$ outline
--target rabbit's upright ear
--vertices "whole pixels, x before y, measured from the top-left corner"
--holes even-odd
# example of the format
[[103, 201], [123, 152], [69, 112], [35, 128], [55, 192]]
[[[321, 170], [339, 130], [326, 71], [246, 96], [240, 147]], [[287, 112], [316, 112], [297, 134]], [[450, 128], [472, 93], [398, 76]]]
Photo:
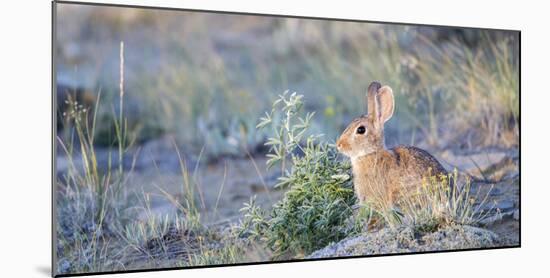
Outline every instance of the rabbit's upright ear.
[[380, 123], [384, 123], [389, 120], [392, 116], [394, 112], [395, 105], [393, 93], [392, 89], [388, 86], [384, 86], [378, 90], [377, 99], [377, 103], [379, 108], [376, 110], [379, 110], [377, 115]]
[[369, 85], [367, 93], [367, 111], [369, 115], [373, 115], [376, 119], [379, 112], [378, 111], [378, 104], [376, 100], [376, 98], [378, 91], [381, 87], [381, 83], [374, 81]]

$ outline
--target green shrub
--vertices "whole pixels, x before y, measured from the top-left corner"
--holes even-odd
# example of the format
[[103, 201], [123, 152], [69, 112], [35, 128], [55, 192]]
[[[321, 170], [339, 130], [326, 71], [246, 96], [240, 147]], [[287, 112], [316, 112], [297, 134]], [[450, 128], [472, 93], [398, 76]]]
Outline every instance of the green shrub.
[[[310, 121], [313, 115], [309, 114], [304, 118], [299, 117], [302, 105], [302, 96], [294, 94], [288, 96], [285, 92], [274, 104], [272, 112], [262, 119], [259, 127], [272, 126], [275, 136], [269, 139], [267, 145], [271, 146], [269, 168], [279, 162], [282, 166], [282, 175], [277, 186], [289, 189], [282, 200], [275, 204], [269, 214], [256, 206], [253, 199], [242, 209], [244, 216], [241, 225], [241, 235], [265, 242], [274, 253], [275, 258], [286, 257], [299, 257], [344, 238], [357, 229], [355, 225], [348, 225], [348, 221], [353, 214], [352, 206], [356, 203], [350, 173], [350, 164], [339, 159], [334, 145], [318, 141], [316, 135], [305, 136]], [[284, 117], [273, 117], [279, 110], [283, 112]], [[287, 158], [291, 166], [286, 168]]]
[[340, 162], [336, 159], [337, 154], [334, 148], [325, 144], [321, 144], [306, 148], [306, 155], [296, 160], [291, 174], [284, 179], [291, 185], [283, 200], [275, 204], [271, 213], [266, 234], [267, 244], [277, 254], [283, 254], [289, 252], [296, 254], [303, 253], [309, 253], [325, 246], [332, 242], [336, 242], [344, 238], [351, 232], [347, 227], [346, 222], [353, 213], [352, 207], [356, 202], [352, 183], [347, 174], [350, 168], [349, 164]]

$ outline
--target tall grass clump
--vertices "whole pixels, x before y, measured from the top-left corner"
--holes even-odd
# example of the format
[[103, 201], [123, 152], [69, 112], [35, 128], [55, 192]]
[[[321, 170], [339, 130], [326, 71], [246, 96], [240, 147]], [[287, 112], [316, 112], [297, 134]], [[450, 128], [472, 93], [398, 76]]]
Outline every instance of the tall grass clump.
[[[355, 227], [350, 227], [347, 222], [352, 215], [356, 201], [350, 176], [350, 164], [339, 160], [337, 152], [333, 145], [319, 141], [317, 135], [307, 135], [309, 124], [313, 115], [308, 113], [304, 118], [299, 116], [303, 102], [300, 95], [285, 93], [274, 103], [272, 113], [263, 118], [258, 126], [262, 128], [272, 127], [274, 136], [268, 139], [267, 143], [270, 147], [268, 167], [278, 164], [282, 165], [282, 175], [277, 186], [287, 188], [284, 198], [275, 204], [269, 212], [263, 211], [255, 203], [253, 198], [243, 209], [244, 217], [241, 224], [241, 234], [265, 243], [274, 253], [274, 258], [302, 257], [308, 253], [342, 239], [353, 232]], [[278, 119], [273, 116], [278, 111], [285, 115]]]
[[[492, 42], [487, 49], [469, 56], [468, 62], [471, 66], [465, 70], [469, 75], [457, 77], [457, 80], [453, 80], [457, 86], [467, 93], [464, 99], [457, 101], [459, 108], [471, 113], [466, 124], [477, 126], [485, 133], [481, 141], [483, 145], [500, 144], [507, 146], [513, 146], [518, 144], [519, 132], [519, 57], [513, 53], [518, 50], [515, 45], [508, 41]], [[487, 63], [479, 62], [491, 58], [495, 59], [493, 63]]]
[[403, 226], [412, 227], [416, 232], [427, 233], [434, 232], [442, 228], [455, 225], [478, 225], [489, 213], [481, 209], [486, 202], [488, 195], [484, 196], [479, 196], [471, 193], [471, 181], [467, 179], [459, 184], [458, 182], [458, 173], [455, 169], [452, 173], [435, 176], [429, 176], [423, 179], [422, 184], [414, 190], [404, 190], [399, 200], [400, 200], [396, 208], [384, 210], [378, 210], [377, 215], [381, 217], [387, 225], [393, 228]]
[[[499, 39], [489, 38], [487, 33], [481, 33], [479, 47], [469, 46], [456, 40], [441, 44], [436, 44], [432, 41], [421, 36], [422, 48], [418, 47], [409, 55], [402, 66], [407, 82], [403, 89], [403, 94], [407, 98], [406, 113], [414, 116], [420, 129], [432, 145], [439, 145], [445, 141], [449, 144], [459, 144], [467, 147], [482, 146], [496, 146], [511, 147], [517, 144], [519, 136], [519, 70], [518, 39], [512, 36]], [[423, 110], [427, 113], [417, 113]], [[441, 141], [441, 136], [446, 139]]]
[[[99, 271], [117, 262], [106, 257], [104, 253], [108, 251], [110, 243], [106, 235], [115, 231], [117, 227], [113, 225], [123, 218], [127, 200], [124, 189], [125, 179], [123, 165], [124, 156], [128, 146], [127, 141], [127, 124], [122, 112], [118, 115], [113, 115], [112, 120], [116, 126], [117, 142], [117, 158], [118, 166], [116, 171], [111, 171], [112, 161], [109, 153], [108, 167], [106, 171], [100, 167], [95, 147], [95, 138], [97, 117], [101, 96], [100, 92], [93, 111], [69, 97], [66, 101], [68, 108], [63, 115], [72, 128], [68, 141], [57, 137], [57, 144], [65, 154], [68, 160], [68, 171], [56, 180], [56, 216], [58, 249], [56, 253], [58, 260], [57, 272], [87, 272]], [[122, 109], [124, 95], [123, 86], [124, 49], [122, 42], [120, 48], [120, 112]], [[79, 156], [81, 161], [75, 161]]]

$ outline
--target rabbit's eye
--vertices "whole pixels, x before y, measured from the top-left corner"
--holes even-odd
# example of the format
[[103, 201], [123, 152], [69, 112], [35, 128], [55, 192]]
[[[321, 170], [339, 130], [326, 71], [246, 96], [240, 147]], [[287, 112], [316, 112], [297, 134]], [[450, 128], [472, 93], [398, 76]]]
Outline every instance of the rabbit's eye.
[[359, 126], [356, 131], [358, 134], [364, 134], [366, 131], [365, 127], [363, 126]]

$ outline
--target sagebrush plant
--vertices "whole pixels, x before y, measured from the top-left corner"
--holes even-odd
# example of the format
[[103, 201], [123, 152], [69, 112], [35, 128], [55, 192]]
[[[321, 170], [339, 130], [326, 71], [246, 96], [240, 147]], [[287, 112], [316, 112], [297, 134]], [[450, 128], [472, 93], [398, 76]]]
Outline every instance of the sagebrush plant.
[[298, 154], [297, 151], [303, 154], [307, 151], [300, 145], [305, 139], [308, 143], [314, 141], [318, 136], [306, 134], [313, 118], [314, 112], [309, 112], [302, 118], [299, 114], [303, 107], [303, 96], [294, 92], [290, 94], [287, 90], [273, 102], [271, 113], [266, 112], [264, 117], [260, 117], [260, 122], [255, 128], [262, 129], [271, 126], [271, 133], [265, 145], [270, 147], [267, 164], [268, 168], [272, 167], [279, 162], [281, 166], [281, 176], [287, 173], [287, 159], [294, 160]]
[[332, 147], [322, 143], [310, 147], [304, 156], [293, 161], [294, 165], [292, 172], [285, 178], [291, 188], [286, 192], [283, 200], [275, 204], [272, 210], [265, 235], [268, 246], [278, 254], [290, 253], [300, 256], [321, 248], [332, 242], [337, 242], [352, 233], [354, 227], [350, 230], [347, 224], [348, 219], [353, 215], [353, 207], [357, 201], [354, 194], [353, 186], [348, 174], [350, 169], [349, 165], [338, 161], [336, 150]]
[[[258, 127], [263, 128], [271, 126], [274, 136], [268, 139], [267, 143], [270, 147], [268, 168], [280, 162], [282, 175], [277, 186], [287, 188], [284, 198], [275, 204], [268, 213], [258, 207], [253, 199], [241, 210], [244, 214], [241, 224], [241, 234], [253, 239], [263, 241], [274, 253], [274, 258], [287, 257], [299, 257], [342, 239], [356, 231], [357, 226], [347, 224], [353, 213], [352, 207], [356, 204], [350, 173], [351, 164], [340, 160], [334, 145], [318, 141], [319, 135], [307, 134], [313, 114], [307, 114], [303, 119], [300, 115], [303, 104], [301, 95], [284, 93], [274, 102], [272, 111], [262, 118]], [[274, 120], [278, 111], [285, 116], [278, 120]]]

